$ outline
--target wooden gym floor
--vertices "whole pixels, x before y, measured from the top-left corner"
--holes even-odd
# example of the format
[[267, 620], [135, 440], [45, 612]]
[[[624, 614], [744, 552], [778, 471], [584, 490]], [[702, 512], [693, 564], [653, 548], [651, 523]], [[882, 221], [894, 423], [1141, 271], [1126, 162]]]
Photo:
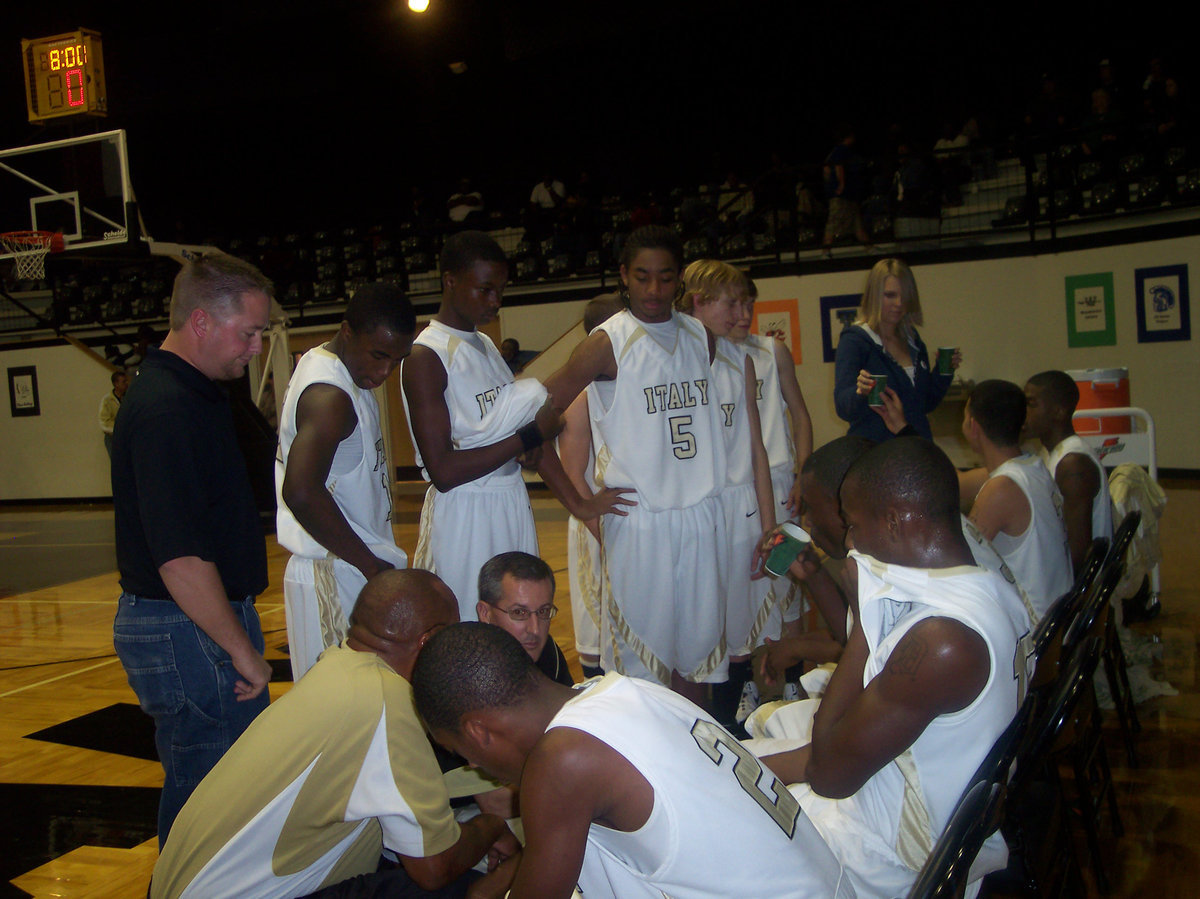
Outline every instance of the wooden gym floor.
[[[26, 507], [0, 509], [0, 808], [0, 897], [144, 897], [156, 855], [154, 823], [162, 771], [154, 756], [150, 721], [139, 711], [111, 645], [111, 624], [119, 589], [114, 565], [111, 508], [34, 509]], [[1105, 834], [1113, 896], [1193, 897], [1200, 882], [1200, 693], [1195, 678], [1197, 634], [1200, 629], [1200, 590], [1196, 578], [1195, 535], [1200, 532], [1200, 483], [1168, 484], [1169, 500], [1163, 521], [1162, 615], [1151, 623], [1135, 625], [1136, 632], [1159, 637], [1155, 676], [1168, 680], [1180, 695], [1151, 699], [1139, 708], [1144, 729], [1138, 743], [1142, 766], [1129, 769], [1114, 729], [1108, 740], [1126, 833], [1121, 839]], [[565, 512], [543, 491], [535, 491], [533, 501], [542, 553], [557, 574], [559, 614], [551, 630], [576, 671], [566, 573]], [[286, 554], [267, 538], [271, 586], [257, 602], [269, 651], [281, 679], [270, 686], [273, 700], [289, 689], [281, 583]], [[409, 488], [396, 500], [397, 542], [411, 553], [415, 545], [421, 495]]]

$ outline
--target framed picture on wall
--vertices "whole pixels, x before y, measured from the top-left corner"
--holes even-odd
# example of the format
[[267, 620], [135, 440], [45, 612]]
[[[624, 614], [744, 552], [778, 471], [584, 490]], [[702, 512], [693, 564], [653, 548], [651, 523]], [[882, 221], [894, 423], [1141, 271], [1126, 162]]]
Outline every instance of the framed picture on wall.
[[1113, 277], [1111, 272], [1068, 276], [1065, 279], [1068, 347], [1107, 346], [1116, 344]]
[[757, 301], [754, 307], [754, 315], [750, 328], [751, 333], [774, 338], [785, 343], [795, 364], [801, 364], [801, 348], [798, 299], [775, 300]]
[[823, 354], [826, 363], [834, 363], [837, 344], [844, 329], [852, 324], [856, 317], [862, 294], [846, 294], [820, 297]]
[[1187, 264], [1135, 269], [1135, 296], [1137, 319], [1138, 339], [1139, 343], [1190, 340], [1190, 309]]
[[8, 380], [11, 416], [15, 417], [40, 416], [40, 404], [38, 391], [36, 366], [8, 367]]

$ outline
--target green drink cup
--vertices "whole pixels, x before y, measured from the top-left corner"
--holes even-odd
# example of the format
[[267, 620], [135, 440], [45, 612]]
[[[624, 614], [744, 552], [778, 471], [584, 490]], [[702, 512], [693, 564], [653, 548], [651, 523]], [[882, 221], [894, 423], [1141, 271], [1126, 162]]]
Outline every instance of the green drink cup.
[[780, 530], [779, 540], [769, 554], [764, 565], [765, 571], [772, 577], [777, 578], [783, 575], [795, 559], [806, 550], [812, 540], [807, 532], [799, 526], [789, 522], [781, 525]]
[[874, 383], [867, 397], [868, 406], [879, 407], [883, 406], [883, 393], [887, 386], [888, 375], [884, 374], [871, 374]]
[[954, 369], [952, 363], [953, 355], [957, 348], [952, 347], [939, 347], [937, 351], [936, 364], [937, 373], [945, 375], [953, 374]]

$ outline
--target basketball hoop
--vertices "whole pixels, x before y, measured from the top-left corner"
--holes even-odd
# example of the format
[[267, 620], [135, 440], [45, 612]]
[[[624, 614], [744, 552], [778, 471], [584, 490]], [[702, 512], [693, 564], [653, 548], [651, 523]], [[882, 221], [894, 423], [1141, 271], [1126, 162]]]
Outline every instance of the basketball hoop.
[[14, 231], [0, 233], [0, 242], [12, 256], [14, 263], [14, 271], [17, 280], [43, 280], [45, 276], [45, 259], [57, 243], [57, 249], [61, 249], [61, 236], [49, 231]]

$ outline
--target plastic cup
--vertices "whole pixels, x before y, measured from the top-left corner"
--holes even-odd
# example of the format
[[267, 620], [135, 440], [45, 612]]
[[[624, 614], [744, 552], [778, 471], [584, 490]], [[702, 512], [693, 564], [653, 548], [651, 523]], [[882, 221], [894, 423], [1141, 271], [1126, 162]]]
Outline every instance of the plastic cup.
[[883, 393], [887, 386], [887, 374], [871, 374], [874, 384], [868, 393], [867, 400], [869, 406], [879, 407], [883, 406]]
[[805, 551], [811, 542], [811, 538], [803, 528], [789, 522], [781, 525], [781, 532], [774, 547], [768, 556], [764, 565], [765, 572], [772, 577], [777, 578], [783, 575], [798, 556]]
[[957, 348], [952, 346], [950, 347], [938, 347], [936, 361], [936, 366], [938, 374], [948, 375], [953, 373], [952, 357]]

